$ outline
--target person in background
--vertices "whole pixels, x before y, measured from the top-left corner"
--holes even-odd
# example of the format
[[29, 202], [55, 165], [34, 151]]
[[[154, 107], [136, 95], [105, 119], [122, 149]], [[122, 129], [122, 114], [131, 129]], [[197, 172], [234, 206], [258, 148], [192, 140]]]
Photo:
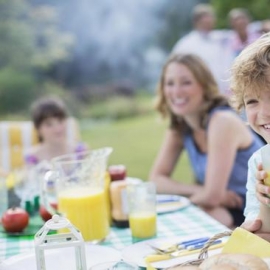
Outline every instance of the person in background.
[[197, 4], [192, 11], [193, 30], [189, 33], [183, 37], [179, 39], [173, 48], [171, 53], [190, 53], [195, 54], [202, 58], [209, 68], [214, 76], [219, 86], [219, 90], [226, 95], [229, 88], [229, 84], [228, 79], [229, 77], [228, 68], [229, 70], [226, 53], [228, 51], [226, 48], [228, 39], [230, 32], [225, 30], [214, 30], [216, 22], [216, 18], [215, 13], [213, 7], [209, 4]]
[[[251, 22], [251, 17], [248, 10], [244, 8], [234, 8], [229, 12], [228, 16], [228, 20], [230, 25], [232, 29], [232, 33], [228, 40], [228, 44], [227, 48], [229, 57], [227, 59], [228, 63], [227, 65], [230, 69], [235, 59], [241, 52], [245, 47], [253, 42], [260, 37], [260, 33], [251, 27], [249, 27]], [[244, 110], [240, 114], [242, 119], [246, 122], [246, 116]], [[228, 95], [231, 96], [231, 90]], [[265, 143], [262, 137], [261, 140]]]
[[265, 19], [267, 20], [263, 20], [261, 26], [261, 34], [264, 34], [270, 32], [270, 19]]
[[260, 37], [260, 34], [256, 31], [251, 31], [249, 27], [248, 26], [250, 25], [251, 19], [250, 15], [247, 9], [241, 8], [235, 8], [230, 11], [228, 15], [228, 19], [231, 27], [233, 30], [232, 34], [229, 39], [229, 50], [231, 50], [232, 56], [232, 60], [240, 54], [240, 53], [245, 47], [253, 42]]
[[38, 133], [39, 143], [30, 149], [25, 156], [25, 163], [29, 166], [36, 165], [40, 162], [45, 160], [49, 161], [53, 158], [62, 155], [72, 153], [81, 152], [87, 150], [88, 148], [85, 144], [77, 141], [71, 142], [68, 140], [67, 133], [67, 125], [68, 113], [63, 101], [58, 98], [54, 97], [46, 97], [40, 99], [33, 103], [32, 108], [32, 120], [35, 127]]
[[[234, 100], [234, 104], [237, 109], [245, 108], [248, 122], [252, 129], [259, 134], [270, 144], [270, 135], [269, 131], [270, 119], [270, 61], [270, 34], [266, 34], [244, 49], [240, 55], [236, 59], [232, 68], [231, 88]], [[242, 225], [242, 227], [270, 241], [270, 198], [268, 197], [270, 193], [270, 187], [265, 185], [263, 180], [267, 178], [267, 172], [263, 170], [260, 150], [257, 150], [250, 159], [248, 165], [248, 175], [247, 186], [246, 205], [244, 213], [245, 217], [245, 221]]]
[[[156, 183], [158, 193], [183, 195], [189, 197], [192, 202], [200, 207], [217, 220], [229, 227], [240, 225], [243, 221], [243, 209], [245, 205], [245, 200], [247, 172], [247, 162], [253, 152], [260, 148], [262, 144], [258, 138], [230, 107], [226, 98], [219, 93], [217, 84], [207, 66], [198, 56], [190, 54], [175, 54], [170, 56], [163, 68], [157, 91], [157, 110], [164, 116], [169, 116], [170, 126], [166, 132], [163, 143], [150, 174], [149, 179]], [[190, 185], [172, 179], [172, 174], [182, 151], [186, 149], [197, 182]]]

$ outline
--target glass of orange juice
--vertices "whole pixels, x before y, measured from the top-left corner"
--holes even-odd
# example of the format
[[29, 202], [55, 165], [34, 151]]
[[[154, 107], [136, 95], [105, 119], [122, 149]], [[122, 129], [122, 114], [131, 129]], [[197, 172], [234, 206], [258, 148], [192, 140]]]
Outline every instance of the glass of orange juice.
[[133, 243], [147, 239], [154, 238], [157, 232], [157, 225], [156, 202], [156, 188], [153, 182], [143, 182], [138, 184], [132, 184], [128, 185], [127, 190], [128, 199], [129, 219], [129, 224], [131, 232], [132, 238]]
[[[42, 188], [42, 200], [51, 211], [52, 207], [48, 206], [56, 203], [59, 214], [65, 216], [73, 225], [79, 229], [85, 241], [89, 241], [93, 243], [97, 243], [105, 239], [109, 232], [109, 225], [107, 201], [105, 186], [106, 168], [107, 158], [113, 149], [110, 148], [104, 148], [97, 150], [88, 151], [86, 155], [77, 155], [72, 154], [59, 157], [52, 160], [52, 169], [45, 174], [44, 181]], [[63, 233], [66, 231], [59, 231]]]
[[267, 172], [268, 176], [267, 177], [264, 181], [265, 185], [270, 186], [270, 144], [266, 144], [268, 145], [263, 146], [260, 151], [261, 151], [261, 158], [262, 162], [263, 170]]

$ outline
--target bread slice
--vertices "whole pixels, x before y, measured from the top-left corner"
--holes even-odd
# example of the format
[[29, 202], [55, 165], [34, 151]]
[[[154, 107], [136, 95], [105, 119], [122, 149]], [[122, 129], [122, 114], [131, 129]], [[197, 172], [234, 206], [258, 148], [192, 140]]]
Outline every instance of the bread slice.
[[254, 270], [269, 270], [269, 269], [266, 263], [260, 258], [256, 256], [247, 254], [217, 254], [206, 259], [199, 267], [200, 270]]

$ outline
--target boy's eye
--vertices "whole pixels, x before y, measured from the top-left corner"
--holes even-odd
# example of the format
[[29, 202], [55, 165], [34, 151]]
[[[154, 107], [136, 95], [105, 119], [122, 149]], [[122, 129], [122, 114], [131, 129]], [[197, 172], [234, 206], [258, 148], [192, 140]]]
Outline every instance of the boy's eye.
[[253, 104], [257, 103], [258, 101], [255, 99], [250, 99], [246, 101], [245, 102], [246, 105]]

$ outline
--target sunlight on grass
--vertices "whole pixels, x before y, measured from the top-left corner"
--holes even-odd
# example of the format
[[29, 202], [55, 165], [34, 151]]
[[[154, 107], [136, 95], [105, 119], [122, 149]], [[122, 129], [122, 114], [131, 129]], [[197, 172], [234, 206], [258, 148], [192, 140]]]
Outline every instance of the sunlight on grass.
[[[89, 144], [92, 149], [107, 146], [115, 148], [109, 160], [109, 164], [125, 164], [127, 168], [129, 176], [138, 177], [144, 180], [148, 180], [148, 175], [162, 142], [166, 125], [164, 121], [159, 120], [157, 114], [148, 114], [119, 121], [111, 122], [103, 122], [91, 123], [90, 121], [84, 120], [82, 124], [82, 139]], [[180, 161], [174, 174], [175, 178], [189, 183], [193, 178], [186, 155], [184, 154]]]

